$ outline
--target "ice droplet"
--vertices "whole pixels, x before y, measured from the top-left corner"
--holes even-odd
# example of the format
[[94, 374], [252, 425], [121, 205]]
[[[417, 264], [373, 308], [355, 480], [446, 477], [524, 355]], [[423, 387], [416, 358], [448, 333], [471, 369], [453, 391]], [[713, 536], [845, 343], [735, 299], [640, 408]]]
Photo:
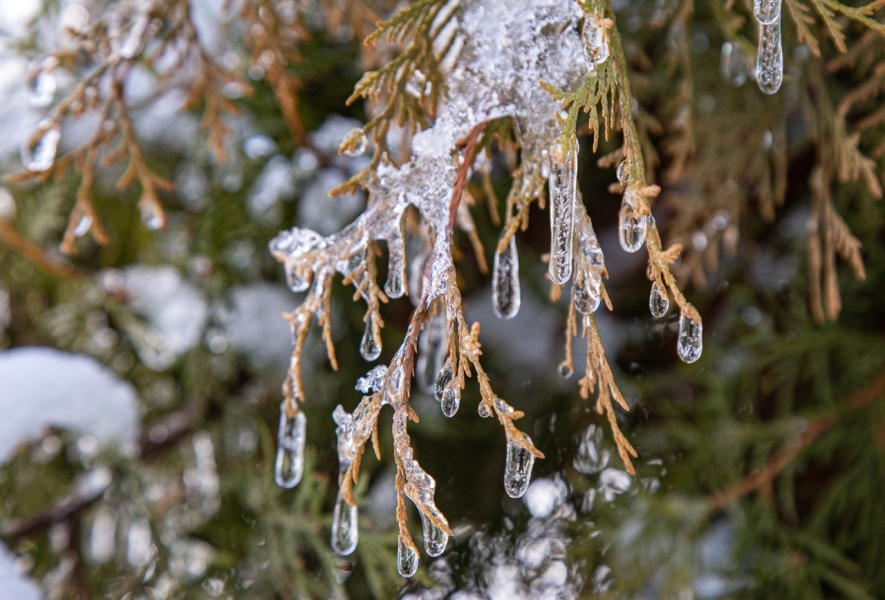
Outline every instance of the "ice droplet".
[[660, 287], [656, 280], [652, 284], [650, 293], [649, 306], [651, 315], [656, 318], [661, 318], [666, 314], [669, 308], [669, 300], [666, 291]]
[[44, 66], [37, 73], [31, 82], [29, 104], [35, 108], [43, 108], [49, 105], [53, 101], [57, 87], [56, 78], [51, 66]]
[[93, 223], [93, 217], [89, 214], [84, 214], [77, 223], [74, 229], [74, 235], [77, 237], [82, 237], [86, 235], [90, 229]]
[[632, 201], [624, 199], [619, 215], [619, 237], [620, 243], [623, 249], [628, 252], [636, 252], [644, 245], [647, 231], [647, 221], [644, 215], [637, 215], [636, 208]]
[[435, 557], [441, 555], [444, 551], [447, 545], [448, 539], [448, 535], [421, 512], [424, 544], [426, 553], [431, 557]]
[[387, 365], [379, 365], [370, 370], [365, 376], [358, 379], [355, 387], [359, 391], [364, 394], [381, 391], [384, 380], [387, 374]]
[[285, 270], [288, 286], [292, 291], [297, 293], [306, 291], [309, 287], [310, 284], [308, 279], [301, 276], [298, 272], [298, 265], [293, 262], [287, 261], [285, 265]]
[[141, 205], [140, 212], [141, 220], [146, 228], [153, 231], [161, 229], [165, 224], [165, 217], [154, 202], [143, 202]]
[[760, 25], [770, 25], [780, 18], [781, 14], [781, 0], [754, 0], [754, 14]]
[[331, 546], [334, 552], [342, 556], [346, 556], [352, 553], [356, 549], [358, 540], [358, 533], [357, 518], [358, 516], [357, 507], [349, 505], [345, 498], [339, 492], [334, 509], [331, 536]]
[[44, 120], [38, 125], [39, 133], [32, 137], [24, 143], [21, 149], [21, 161], [27, 170], [33, 172], [43, 172], [50, 168], [54, 162], [61, 133], [59, 127], [48, 120]]
[[783, 82], [783, 54], [781, 38], [781, 25], [779, 17], [773, 23], [760, 25], [759, 42], [759, 48], [757, 56], [756, 73], [757, 83], [762, 93], [773, 94], [777, 92]]
[[513, 498], [520, 498], [525, 492], [530, 482], [532, 470], [535, 458], [533, 454], [512, 440], [508, 440], [506, 462], [504, 477], [504, 485], [506, 493]]
[[627, 163], [626, 159], [621, 161], [618, 165], [616, 169], [616, 176], [618, 181], [622, 184], [626, 184], [628, 176], [627, 173]]
[[374, 313], [368, 313], [366, 320], [366, 327], [360, 345], [360, 355], [367, 361], [374, 361], [379, 357], [382, 349], [380, 341], [376, 339], [374, 329]]
[[355, 128], [348, 133], [341, 142], [340, 153], [349, 156], [359, 156], [365, 153], [368, 147], [368, 140], [362, 128]]
[[558, 373], [563, 379], [567, 379], [571, 377], [573, 373], [573, 369], [571, 365], [567, 361], [563, 361], [558, 368]]
[[481, 401], [478, 406], [477, 411], [481, 418], [489, 418], [491, 415], [489, 408], [485, 402]]
[[444, 397], [445, 391], [453, 381], [454, 377], [453, 370], [450, 363], [447, 362], [439, 372], [436, 378], [434, 392], [435, 398], [438, 402], [442, 403]]
[[281, 413], [280, 418], [278, 436], [278, 445], [275, 466], [275, 480], [278, 486], [285, 488], [294, 488], [301, 480], [303, 475], [306, 417], [302, 411], [298, 411], [294, 416], [290, 417], [284, 401], [280, 409]]
[[416, 573], [418, 566], [418, 557], [416, 552], [404, 542], [402, 536], [398, 537], [397, 558], [397, 565], [399, 574], [403, 577], [412, 577]]
[[400, 233], [395, 235], [388, 240], [389, 259], [388, 270], [388, 277], [384, 289], [385, 293], [388, 297], [393, 299], [402, 297], [405, 292], [405, 271], [406, 267], [405, 256], [405, 245], [403, 235]]
[[682, 313], [680, 319], [678, 341], [677, 348], [680, 359], [687, 363], [692, 363], [698, 360], [702, 353], [702, 322], [699, 320], [696, 321], [684, 313]]
[[594, 69], [607, 60], [609, 53], [609, 49], [605, 35], [605, 30], [599, 18], [594, 15], [587, 15], [585, 18], [582, 33], [582, 40], [584, 43], [584, 50], [586, 58], [591, 64], [591, 69]]
[[585, 314], [590, 314], [596, 311], [600, 304], [601, 298], [601, 280], [596, 272], [587, 272], [579, 271], [576, 276], [573, 288], [573, 301], [578, 312]]
[[560, 144], [555, 144], [551, 150], [549, 187], [550, 199], [551, 246], [549, 270], [552, 283], [563, 284], [570, 278], [572, 269], [572, 249], [574, 226], [574, 211], [577, 200], [577, 163], [578, 143], [573, 138], [570, 150], [567, 154]]
[[444, 365], [447, 351], [446, 346], [446, 317], [441, 311], [428, 320], [419, 339], [419, 353], [416, 365], [416, 377], [417, 383], [421, 389], [429, 392], [433, 392], [436, 375]]
[[447, 417], [451, 418], [457, 413], [460, 403], [460, 390], [458, 390], [454, 381], [453, 381], [444, 389], [441, 404], [442, 413]]
[[493, 290], [493, 308], [496, 315], [503, 319], [512, 319], [518, 312], [521, 300], [520, 289], [518, 256], [516, 247], [515, 236], [511, 236], [510, 241], [502, 253], [495, 253], [493, 268], [492, 286]]

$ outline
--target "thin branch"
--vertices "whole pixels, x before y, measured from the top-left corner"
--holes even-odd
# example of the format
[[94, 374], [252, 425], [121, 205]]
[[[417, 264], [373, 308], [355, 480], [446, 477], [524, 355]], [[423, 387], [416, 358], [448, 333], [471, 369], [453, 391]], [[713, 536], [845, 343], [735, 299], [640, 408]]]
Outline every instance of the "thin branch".
[[885, 395], [885, 370], [882, 370], [870, 383], [853, 393], [837, 410], [809, 420], [805, 429], [796, 437], [789, 441], [781, 451], [772, 457], [764, 467], [722, 491], [716, 493], [709, 499], [713, 509], [720, 510], [752, 492], [769, 484], [808, 446], [837, 423], [842, 414], [868, 405]]
[[49, 256], [41, 247], [25, 237], [10, 223], [4, 219], [0, 219], [0, 242], [14, 250], [43, 270], [56, 277], [63, 279], [77, 279], [84, 278], [85, 274], [72, 265], [63, 263]]

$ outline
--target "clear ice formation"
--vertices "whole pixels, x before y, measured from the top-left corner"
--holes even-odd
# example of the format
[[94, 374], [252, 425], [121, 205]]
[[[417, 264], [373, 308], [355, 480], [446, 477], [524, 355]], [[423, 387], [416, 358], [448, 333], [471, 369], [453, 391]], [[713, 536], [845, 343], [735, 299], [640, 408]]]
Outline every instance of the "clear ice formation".
[[754, 14], [757, 20], [760, 25], [770, 25], [780, 19], [782, 2], [779, 0], [754, 0]]
[[60, 128], [47, 119], [38, 124], [38, 131], [21, 146], [21, 161], [27, 170], [33, 172], [42, 172], [51, 168], [55, 160], [59, 141], [61, 136]]
[[585, 56], [590, 63], [593, 70], [606, 61], [609, 55], [609, 47], [606, 38], [605, 29], [597, 15], [586, 15], [582, 31], [582, 40], [584, 43], [584, 50]]
[[577, 140], [573, 139], [570, 151], [565, 151], [560, 144], [554, 144], [550, 152], [550, 173], [549, 184], [550, 198], [551, 248], [549, 266], [550, 280], [557, 284], [564, 284], [570, 279], [572, 268], [572, 246], [575, 218], [575, 208], [577, 201], [577, 159], [578, 147]]
[[419, 349], [415, 375], [417, 385], [425, 392], [434, 392], [437, 374], [441, 371], [445, 363], [446, 355], [447, 332], [445, 315], [441, 311], [427, 320], [419, 338]]
[[508, 319], [515, 317], [519, 310], [521, 298], [520, 291], [518, 258], [515, 235], [512, 235], [503, 252], [495, 252], [492, 277], [492, 288], [493, 308], [495, 313], [499, 318]]
[[[476, 126], [500, 118], [512, 118], [520, 139], [523, 178], [519, 193], [522, 198], [540, 196], [549, 166], [549, 151], [562, 132], [556, 118], [559, 106], [538, 83], [541, 79], [563, 90], [577, 89], [592, 66], [585, 55], [581, 38], [571, 25], [583, 16], [578, 5], [560, 0], [463, 0], [457, 18], [463, 46], [446, 79], [447, 84], [431, 127], [414, 135], [411, 158], [398, 166], [385, 157], [364, 184], [370, 198], [367, 209], [340, 232], [325, 237], [298, 227], [282, 232], [269, 243], [269, 251], [284, 265], [290, 287], [297, 292], [308, 292], [307, 301], [323, 298], [331, 274], [350, 275], [371, 244], [384, 241], [388, 246], [394, 281], [387, 281], [386, 293], [394, 297], [405, 288], [405, 251], [402, 245], [401, 219], [410, 205], [415, 207], [436, 238], [429, 257], [434, 267], [426, 271], [422, 282], [427, 307], [447, 290], [454, 273], [450, 247], [445, 235], [458, 167], [453, 158], [457, 146]], [[365, 390], [383, 386], [383, 403], [393, 405], [394, 452], [404, 480], [404, 494], [416, 505], [425, 523], [425, 549], [429, 554], [443, 552], [450, 531], [446, 518], [434, 503], [436, 483], [413, 458], [407, 427], [409, 390], [402, 389], [402, 354], [397, 352], [381, 382], [363, 381]], [[350, 468], [356, 447], [369, 439], [380, 405], [361, 403], [352, 416], [337, 408], [334, 417], [339, 426], [339, 468], [343, 474]], [[331, 539], [333, 549], [344, 556], [354, 551], [357, 541], [357, 509], [339, 494], [335, 509]], [[530, 479], [534, 455], [512, 442], [508, 443], [505, 489], [512, 496], [523, 495]], [[561, 268], [557, 278], [567, 280], [570, 274], [572, 243], [569, 223], [562, 217], [557, 228], [566, 234], [562, 252], [555, 253]], [[560, 183], [573, 188], [574, 168], [556, 171]], [[405, 574], [413, 569], [412, 559], [406, 550], [400, 553], [399, 568]], [[557, 215], [563, 217], [574, 209], [567, 193], [562, 196]]]
[[284, 402], [280, 408], [280, 418], [278, 434], [278, 445], [275, 466], [275, 481], [280, 487], [287, 488], [295, 487], [301, 480], [303, 475], [306, 420], [304, 413], [300, 410], [290, 417]]
[[702, 353], [703, 342], [702, 339], [702, 322], [699, 320], [695, 320], [683, 313], [680, 317], [677, 349], [680, 359], [687, 363], [692, 363], [698, 360]]
[[619, 240], [623, 249], [628, 252], [636, 252], [644, 245], [646, 238], [648, 223], [647, 216], [638, 214], [638, 208], [637, 203], [629, 187], [624, 196], [619, 214]]
[[756, 79], [760, 90], [767, 94], [775, 94], [779, 89], [783, 81], [784, 64], [781, 34], [781, 24], [779, 16], [771, 23], [765, 24], [761, 22], [759, 33], [759, 46], [756, 67]]
[[669, 299], [667, 295], [666, 290], [661, 288], [656, 281], [652, 283], [649, 302], [649, 306], [651, 315], [656, 318], [661, 318], [666, 314], [669, 308]]
[[412, 577], [416, 573], [418, 565], [418, 557], [416, 552], [404, 542], [402, 536], [398, 537], [397, 556], [397, 565], [399, 574], [403, 577]]
[[604, 257], [590, 220], [581, 207], [581, 215], [578, 219], [575, 259], [577, 272], [573, 286], [573, 301], [578, 312], [586, 315], [595, 312], [600, 304], [602, 296], [602, 278], [605, 271]]

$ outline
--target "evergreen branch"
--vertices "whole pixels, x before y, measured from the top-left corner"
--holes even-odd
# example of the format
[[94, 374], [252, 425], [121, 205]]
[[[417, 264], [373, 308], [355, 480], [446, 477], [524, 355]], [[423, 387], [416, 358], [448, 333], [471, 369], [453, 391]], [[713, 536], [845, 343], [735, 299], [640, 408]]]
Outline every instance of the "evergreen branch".
[[19, 253], [25, 258], [33, 263], [41, 269], [52, 275], [61, 279], [81, 279], [87, 275], [70, 264], [60, 262], [49, 255], [39, 246], [24, 236], [7, 220], [0, 218], [0, 242]]
[[805, 422], [802, 432], [792, 439], [761, 468], [729, 487], [712, 495], [709, 500], [714, 510], [721, 510], [749, 494], [772, 483], [781, 472], [794, 461], [797, 456], [816, 440], [840, 422], [840, 417], [847, 413], [863, 408], [882, 398], [885, 393], [885, 370], [881, 370], [867, 385], [853, 393], [833, 412], [820, 415]]

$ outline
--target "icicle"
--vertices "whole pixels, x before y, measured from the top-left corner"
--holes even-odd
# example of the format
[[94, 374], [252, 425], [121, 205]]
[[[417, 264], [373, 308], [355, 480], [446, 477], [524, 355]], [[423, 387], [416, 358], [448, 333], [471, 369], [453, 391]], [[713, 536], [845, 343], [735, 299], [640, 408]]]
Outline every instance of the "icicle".
[[334, 509], [331, 533], [331, 548], [338, 554], [342, 556], [346, 556], [352, 553], [356, 549], [358, 540], [358, 528], [357, 524], [358, 516], [357, 507], [349, 505], [344, 497], [339, 492]]
[[388, 267], [388, 277], [384, 289], [386, 295], [390, 298], [399, 298], [403, 296], [405, 292], [406, 271], [405, 252], [405, 244], [401, 224], [398, 232], [389, 238], [388, 243], [389, 262]]
[[53, 101], [57, 87], [57, 83], [54, 71], [54, 67], [57, 62], [53, 57], [45, 61], [31, 81], [29, 102], [31, 107], [38, 108], [43, 108], [49, 105]]
[[587, 59], [591, 64], [591, 70], [595, 70], [599, 65], [606, 61], [609, 55], [609, 49], [605, 35], [605, 29], [600, 20], [596, 15], [585, 15], [584, 25], [582, 31], [582, 40], [584, 44], [584, 52]]
[[86, 235], [90, 229], [93, 223], [93, 217], [89, 214], [83, 214], [77, 224], [74, 230], [74, 235], [77, 237], [82, 237]]
[[303, 412], [299, 410], [294, 416], [289, 417], [285, 400], [281, 405], [281, 410], [278, 435], [278, 445], [275, 466], [275, 480], [277, 485], [284, 488], [293, 488], [300, 482], [303, 477], [306, 418]]
[[366, 318], [366, 327], [360, 345], [360, 355], [367, 361], [374, 361], [379, 357], [382, 349], [380, 339], [377, 339], [374, 325], [375, 313], [369, 312]]
[[518, 255], [516, 247], [515, 236], [511, 236], [510, 241], [502, 253], [495, 253], [493, 268], [492, 286], [493, 290], [493, 308], [496, 315], [503, 319], [512, 319], [518, 312], [521, 300], [520, 291]]
[[660, 287], [656, 280], [652, 284], [649, 302], [649, 306], [652, 317], [658, 318], [663, 317], [667, 312], [669, 308], [669, 300], [666, 291]]
[[754, 14], [760, 25], [769, 25], [780, 19], [781, 13], [781, 0], [754, 0]]
[[584, 215], [580, 222], [578, 232], [578, 247], [585, 258], [590, 267], [600, 270], [604, 268], [604, 256], [588, 216]]
[[416, 378], [418, 386], [428, 393], [433, 392], [436, 375], [443, 368], [446, 357], [446, 317], [441, 311], [428, 320], [419, 339], [419, 352], [416, 367]]
[[572, 139], [571, 149], [567, 155], [560, 144], [555, 144], [551, 150], [549, 187], [550, 191], [551, 245], [549, 268], [552, 283], [563, 284], [570, 278], [572, 269], [572, 246], [574, 227], [574, 217], [577, 189], [577, 159], [578, 145], [576, 139]]
[[144, 202], [141, 206], [140, 213], [141, 219], [146, 228], [150, 230], [160, 230], [165, 224], [165, 218], [161, 211], [157, 210], [157, 207], [154, 202]]
[[533, 454], [512, 440], [508, 440], [507, 445], [507, 453], [504, 480], [505, 490], [510, 497], [515, 498], [519, 498], [523, 496], [530, 482], [532, 469], [535, 458]]
[[680, 359], [687, 363], [692, 363], [698, 360], [702, 353], [702, 323], [699, 319], [697, 322], [683, 312], [680, 317], [678, 341], [677, 348]]
[[288, 260], [285, 264], [285, 270], [288, 287], [294, 292], [298, 293], [306, 291], [309, 287], [310, 284], [308, 279], [301, 276], [298, 272], [298, 265]]
[[428, 518], [421, 512], [423, 531], [424, 544], [426, 553], [431, 557], [435, 557], [441, 555], [447, 546], [448, 536], [442, 529], [438, 527]]
[[628, 252], [636, 252], [644, 245], [647, 231], [647, 221], [645, 217], [636, 214], [636, 207], [631, 199], [625, 195], [619, 215], [619, 237], [620, 243], [623, 249]]
[[779, 17], [773, 23], [760, 25], [759, 42], [759, 48], [757, 56], [756, 76], [759, 89], [766, 94], [773, 94], [777, 92], [783, 82], [783, 53], [781, 39], [781, 25]]
[[38, 136], [30, 138], [21, 148], [21, 161], [27, 170], [33, 172], [42, 172], [48, 170], [52, 165], [55, 159], [59, 140], [61, 135], [60, 128], [48, 120], [44, 120], [37, 126], [41, 132]]
[[447, 362], [443, 368], [438, 374], [435, 385], [435, 398], [441, 405], [442, 411], [446, 417], [451, 417], [455, 415], [459, 407], [460, 403], [460, 390], [450, 363]]
[[398, 539], [397, 556], [397, 565], [399, 574], [403, 577], [412, 577], [416, 573], [418, 566], [418, 557], [416, 552], [404, 542], [401, 535]]

